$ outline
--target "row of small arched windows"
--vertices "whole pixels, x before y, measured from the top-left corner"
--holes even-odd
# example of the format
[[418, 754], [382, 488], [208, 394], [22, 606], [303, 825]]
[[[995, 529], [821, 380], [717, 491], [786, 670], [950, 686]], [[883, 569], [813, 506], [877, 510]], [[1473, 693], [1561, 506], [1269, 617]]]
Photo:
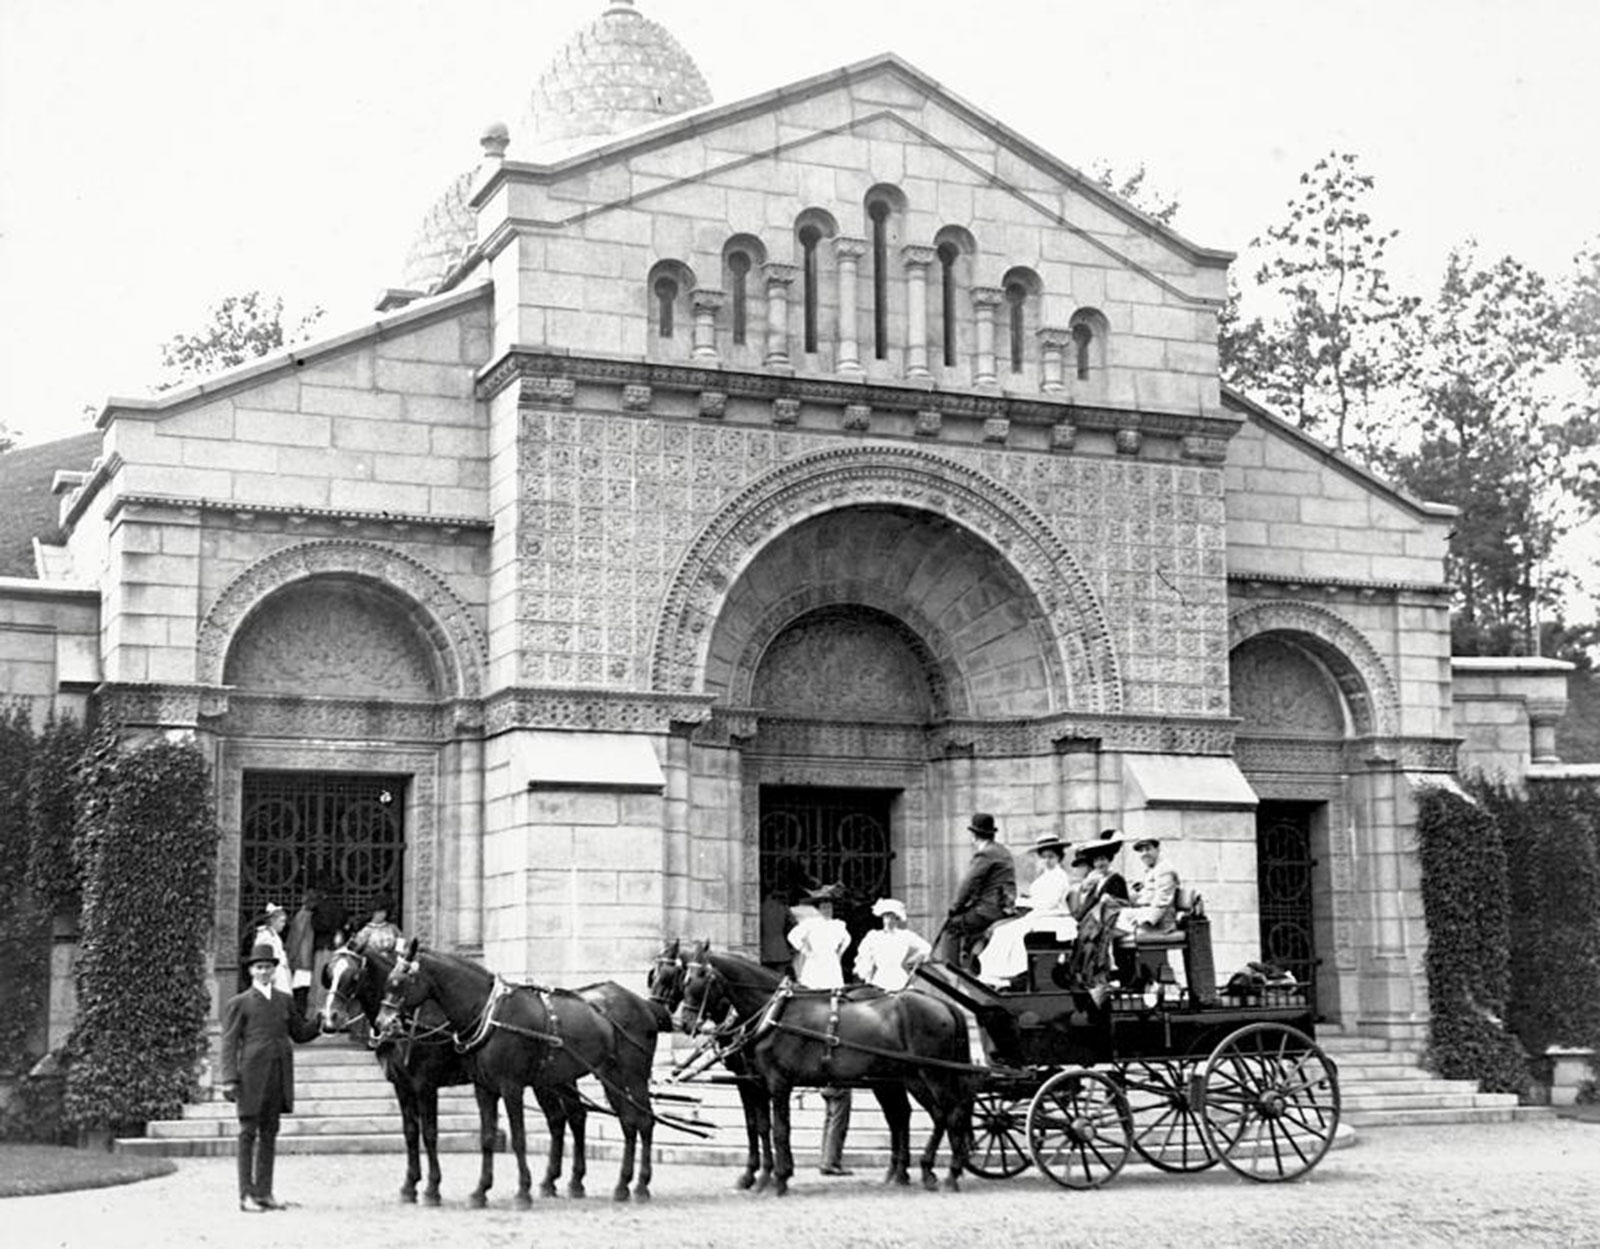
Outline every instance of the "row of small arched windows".
[[[905, 273], [895, 262], [898, 225], [905, 211], [905, 199], [896, 187], [880, 186], [869, 192], [864, 202], [865, 262], [870, 276], [870, 350], [877, 360], [889, 359], [894, 278]], [[956, 367], [961, 356], [958, 330], [962, 323], [959, 297], [978, 247], [970, 233], [960, 226], [947, 226], [936, 233], [929, 268], [936, 272], [938, 332], [934, 342], [944, 367]], [[794, 230], [802, 350], [811, 355], [819, 350], [822, 300], [822, 243], [841, 234], [834, 217], [823, 209], [808, 208], [797, 217]], [[739, 233], [726, 240], [722, 254], [725, 321], [734, 348], [751, 344], [753, 310], [762, 297], [757, 286], [768, 252], [757, 236]], [[1001, 279], [1002, 308], [997, 326], [1004, 339], [1003, 361], [1013, 375], [1026, 372], [1044, 286], [1035, 271], [1018, 265]], [[652, 328], [658, 339], [671, 339], [688, 334], [682, 310], [695, 281], [692, 271], [680, 261], [661, 261], [651, 270]], [[1097, 310], [1084, 308], [1073, 314], [1070, 323], [1069, 369], [1081, 380], [1105, 359], [1106, 320]]]

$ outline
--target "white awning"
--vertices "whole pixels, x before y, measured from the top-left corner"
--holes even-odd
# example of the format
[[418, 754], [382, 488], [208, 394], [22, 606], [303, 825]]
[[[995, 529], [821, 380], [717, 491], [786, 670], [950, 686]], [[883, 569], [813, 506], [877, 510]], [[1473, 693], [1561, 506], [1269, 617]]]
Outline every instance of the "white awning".
[[600, 789], [616, 791], [661, 792], [666, 781], [650, 738], [622, 733], [533, 731], [521, 735], [513, 766], [520, 770], [519, 786], [531, 789]]
[[1141, 754], [1124, 754], [1125, 778], [1147, 808], [1195, 808], [1253, 810], [1259, 805], [1257, 796], [1232, 757]]

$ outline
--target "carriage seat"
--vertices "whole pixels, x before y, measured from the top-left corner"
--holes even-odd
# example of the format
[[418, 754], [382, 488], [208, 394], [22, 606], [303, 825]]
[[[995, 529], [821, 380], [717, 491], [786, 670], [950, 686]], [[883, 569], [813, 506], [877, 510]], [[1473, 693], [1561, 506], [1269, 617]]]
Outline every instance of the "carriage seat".
[[1202, 895], [1188, 886], [1180, 886], [1175, 897], [1175, 926], [1169, 931], [1140, 931], [1133, 934], [1120, 934], [1117, 939], [1118, 945], [1131, 945], [1141, 950], [1183, 949], [1188, 943], [1187, 930], [1192, 919], [1197, 916], [1203, 918], [1205, 914]]
[[1176, 921], [1173, 930], [1162, 932], [1152, 931], [1120, 936], [1117, 941], [1118, 949], [1133, 957], [1139, 972], [1155, 977], [1167, 960], [1166, 950], [1176, 949], [1182, 952], [1185, 980], [1191, 999], [1209, 1006], [1217, 1001], [1216, 979], [1209, 922], [1201, 895], [1190, 887], [1180, 886], [1175, 903]]

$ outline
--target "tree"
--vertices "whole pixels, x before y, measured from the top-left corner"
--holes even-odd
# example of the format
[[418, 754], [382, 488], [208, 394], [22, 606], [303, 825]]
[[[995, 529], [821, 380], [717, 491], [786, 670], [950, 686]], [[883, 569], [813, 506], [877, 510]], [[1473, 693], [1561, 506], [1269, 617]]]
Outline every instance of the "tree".
[[1447, 558], [1459, 609], [1457, 647], [1469, 647], [1472, 634], [1509, 634], [1521, 640], [1516, 649], [1536, 649], [1536, 616], [1559, 603], [1559, 582], [1546, 571], [1555, 544], [1570, 526], [1581, 498], [1580, 461], [1593, 433], [1563, 396], [1558, 370], [1569, 357], [1572, 339], [1562, 298], [1546, 279], [1510, 256], [1482, 266], [1470, 245], [1451, 251], [1438, 297], [1407, 332], [1402, 373], [1404, 412], [1417, 429], [1417, 446], [1394, 457], [1393, 470], [1416, 494], [1460, 507]]
[[0, 422], [0, 453], [10, 450], [18, 442], [18, 434], [3, 422]]
[[1292, 417], [1303, 430], [1321, 432], [1339, 449], [1351, 448], [1371, 459], [1382, 452], [1388, 440], [1381, 399], [1395, 380], [1398, 358], [1395, 347], [1396, 332], [1415, 311], [1418, 301], [1393, 291], [1385, 267], [1385, 251], [1398, 232], [1377, 230], [1364, 204], [1375, 180], [1360, 171], [1354, 155], [1331, 153], [1300, 177], [1301, 195], [1288, 204], [1288, 218], [1249, 245], [1264, 256], [1253, 277], [1257, 287], [1274, 305], [1264, 315], [1244, 316], [1237, 290], [1221, 316], [1220, 350], [1224, 379]]
[[1180, 208], [1179, 200], [1146, 185], [1147, 171], [1142, 161], [1130, 174], [1122, 175], [1103, 159], [1092, 166], [1091, 175], [1099, 184], [1161, 224], [1170, 225]]
[[237, 295], [230, 295], [210, 310], [210, 319], [198, 333], [177, 335], [161, 346], [162, 364], [168, 375], [156, 389], [170, 389], [191, 378], [206, 376], [238, 366], [307, 339], [324, 310], [315, 306], [289, 331], [284, 326], [282, 296], [267, 297], [257, 289]]

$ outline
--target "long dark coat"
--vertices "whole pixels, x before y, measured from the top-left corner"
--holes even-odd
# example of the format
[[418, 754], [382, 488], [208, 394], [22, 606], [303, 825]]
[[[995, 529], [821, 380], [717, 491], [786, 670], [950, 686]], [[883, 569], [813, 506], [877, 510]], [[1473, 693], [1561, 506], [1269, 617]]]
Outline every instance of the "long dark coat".
[[951, 931], [968, 933], [981, 931], [1010, 912], [1015, 902], [1016, 886], [1014, 858], [1008, 849], [992, 840], [982, 843], [975, 852], [949, 911], [948, 927]]
[[221, 1050], [223, 1083], [237, 1083], [236, 1113], [241, 1117], [259, 1115], [275, 1101], [281, 1112], [292, 1112], [294, 1093], [293, 1056], [291, 1041], [304, 1043], [320, 1034], [319, 1024], [295, 1011], [292, 995], [275, 989], [268, 999], [253, 986], [231, 998], [224, 1006]]

